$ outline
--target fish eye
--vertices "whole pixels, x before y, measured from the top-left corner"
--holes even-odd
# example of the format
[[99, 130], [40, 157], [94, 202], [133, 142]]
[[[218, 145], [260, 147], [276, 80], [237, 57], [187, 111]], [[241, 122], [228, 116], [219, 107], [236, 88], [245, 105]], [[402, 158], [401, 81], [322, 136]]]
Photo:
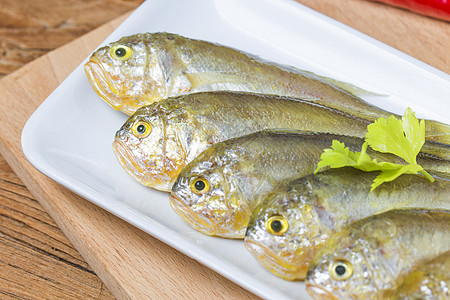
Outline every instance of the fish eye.
[[282, 216], [278, 215], [275, 215], [270, 217], [266, 220], [265, 225], [266, 228], [269, 233], [275, 235], [282, 235], [287, 232], [289, 228], [289, 224], [287, 220]]
[[338, 260], [333, 262], [334, 263], [330, 265], [329, 270], [331, 277], [337, 280], [345, 280], [351, 277], [353, 273], [353, 267], [351, 263], [349, 261], [345, 260]]
[[141, 121], [137, 121], [132, 127], [132, 131], [135, 136], [139, 138], [144, 138], [148, 136], [151, 132], [152, 130], [151, 125], [147, 122]]
[[120, 60], [124, 60], [128, 59], [131, 55], [132, 54], [132, 50], [130, 47], [123, 45], [115, 45], [111, 47], [110, 51], [110, 55], [113, 59]]
[[191, 181], [190, 186], [191, 190], [196, 194], [200, 195], [205, 193], [209, 190], [210, 186], [209, 181], [202, 177], [196, 177]]

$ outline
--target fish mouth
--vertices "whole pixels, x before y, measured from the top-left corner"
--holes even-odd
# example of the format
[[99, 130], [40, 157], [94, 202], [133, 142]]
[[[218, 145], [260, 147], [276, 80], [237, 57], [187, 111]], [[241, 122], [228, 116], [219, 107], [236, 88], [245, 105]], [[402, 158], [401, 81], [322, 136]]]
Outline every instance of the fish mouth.
[[84, 65], [85, 72], [91, 85], [98, 95], [115, 109], [117, 110], [121, 109], [123, 105], [123, 101], [119, 94], [118, 90], [111, 78], [109, 76], [107, 71], [102, 67], [102, 63], [95, 57], [91, 57], [90, 61]]
[[180, 199], [172, 193], [169, 199], [169, 203], [172, 208], [177, 214], [183, 218], [183, 220], [196, 230], [204, 234], [213, 236], [216, 233], [213, 229], [214, 224], [207, 220], [202, 218], [192, 210], [189, 206], [185, 204], [185, 202]]
[[309, 284], [307, 282], [306, 286], [306, 290], [314, 299], [325, 300], [337, 300], [338, 298], [328, 291], [318, 286]]
[[112, 146], [115, 154], [122, 167], [135, 179], [142, 184], [147, 185], [145, 181], [144, 170], [136, 160], [133, 155], [129, 150], [123, 143], [122, 141], [116, 138], [114, 141]]
[[167, 176], [163, 175], [159, 176], [151, 172], [151, 170], [147, 165], [142, 166], [135, 158], [135, 157], [128, 147], [118, 138], [116, 137], [112, 145], [113, 150], [118, 160], [121, 165], [127, 172], [130, 176], [143, 185], [148, 186], [161, 191], [170, 192], [171, 190], [172, 183]]
[[245, 248], [255, 257], [258, 262], [272, 273], [281, 278], [292, 281], [295, 280], [303, 280], [306, 276], [307, 268], [308, 267], [304, 265], [300, 266], [288, 262], [285, 258], [281, 257], [271, 250], [265, 246], [253, 241], [246, 238], [244, 244]]
[[175, 211], [179, 215], [192, 227], [196, 230], [204, 234], [217, 237], [231, 239], [243, 239], [245, 232], [242, 232], [242, 230], [236, 230], [227, 226], [226, 221], [220, 220], [215, 219], [213, 215], [209, 215], [206, 213], [200, 214], [195, 211], [190, 207], [183, 201], [172, 192], [169, 202], [171, 206]]

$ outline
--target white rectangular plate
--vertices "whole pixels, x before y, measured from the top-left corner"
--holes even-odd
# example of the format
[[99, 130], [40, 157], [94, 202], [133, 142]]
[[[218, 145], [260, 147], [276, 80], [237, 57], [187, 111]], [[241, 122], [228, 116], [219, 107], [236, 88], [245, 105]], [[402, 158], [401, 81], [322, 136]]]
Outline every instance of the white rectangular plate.
[[[370, 91], [386, 95], [385, 97], [364, 97], [367, 101], [401, 115], [409, 105], [419, 116], [450, 123], [450, 81], [448, 75], [295, 2], [287, 0], [154, 0], [143, 3], [102, 45], [124, 36], [142, 32], [156, 32], [165, 31], [193, 38], [207, 40], [236, 48], [278, 63], [286, 64], [351, 83]], [[115, 159], [111, 146], [115, 133], [128, 117], [112, 109], [98, 97], [92, 89], [80, 65], [44, 102], [27, 122], [22, 135], [22, 145], [25, 155], [34, 166], [46, 175], [89, 200], [201, 262], [244, 287], [265, 298], [278, 299], [310, 299], [302, 282], [288, 282], [274, 276], [261, 267], [245, 249], [242, 241], [228, 240], [205, 236], [190, 228], [169, 207], [167, 194], [144, 187], [128, 176]]]

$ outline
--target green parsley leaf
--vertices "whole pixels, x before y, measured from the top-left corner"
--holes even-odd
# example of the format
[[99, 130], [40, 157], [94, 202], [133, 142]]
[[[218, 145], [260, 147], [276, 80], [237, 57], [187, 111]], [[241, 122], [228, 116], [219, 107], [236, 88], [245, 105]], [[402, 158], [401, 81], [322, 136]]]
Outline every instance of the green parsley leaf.
[[[419, 122], [410, 108], [406, 108], [405, 116], [400, 120], [392, 116], [387, 119], [380, 118], [368, 126], [368, 131], [366, 135], [366, 141], [362, 146], [361, 152], [353, 152], [341, 142], [333, 140], [331, 149], [325, 149], [321, 156], [321, 161], [319, 162], [315, 173], [325, 167], [338, 168], [350, 166], [367, 172], [374, 171], [382, 171], [375, 179], [371, 187], [371, 192], [382, 183], [392, 181], [403, 174], [414, 174], [421, 173], [432, 182], [435, 180], [416, 162], [416, 157], [425, 142], [425, 124], [424, 120]], [[373, 149], [380, 152], [394, 154], [404, 159], [409, 165], [404, 165], [386, 162], [378, 162], [366, 153], [368, 145]]]
[[[371, 186], [371, 191], [372, 191], [377, 187], [383, 183], [395, 180], [398, 177], [404, 174], [416, 174], [420, 171], [423, 171], [423, 168], [419, 165], [415, 164], [403, 165], [399, 165], [393, 164], [391, 165], [396, 165], [396, 167], [392, 169], [382, 169], [380, 174], [375, 178], [372, 185]], [[435, 179], [430, 176], [430, 180], [432, 183]]]
[[416, 164], [416, 157], [425, 142], [425, 123], [423, 119], [420, 123], [410, 108], [406, 108], [405, 115], [400, 121], [391, 115], [388, 119], [380, 118], [367, 127], [368, 131], [366, 135], [366, 140], [371, 148], [377, 151], [385, 153], [392, 153], [402, 158], [410, 164]]

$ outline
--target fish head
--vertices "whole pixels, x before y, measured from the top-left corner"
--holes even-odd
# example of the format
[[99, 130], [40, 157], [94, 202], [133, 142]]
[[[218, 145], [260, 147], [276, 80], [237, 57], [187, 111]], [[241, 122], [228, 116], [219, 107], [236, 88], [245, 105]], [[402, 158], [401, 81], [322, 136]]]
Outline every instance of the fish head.
[[84, 66], [86, 74], [91, 85], [98, 95], [114, 108], [131, 115], [140, 107], [159, 100], [162, 96], [162, 77], [159, 70], [158, 61], [157, 57], [150, 52], [145, 40], [145, 35], [141, 34], [125, 37], [118, 41], [109, 44], [96, 50], [91, 56], [89, 60]]
[[211, 146], [186, 166], [180, 173], [172, 189], [170, 200], [170, 204], [176, 212], [189, 224], [195, 229], [205, 234], [227, 238], [243, 238], [250, 217], [251, 211], [248, 203], [245, 199], [241, 190], [236, 182], [235, 176], [237, 165], [230, 162], [232, 156], [237, 154], [225, 153], [221, 151], [222, 142]]
[[376, 251], [370, 249], [377, 249], [380, 245], [376, 238], [365, 236], [364, 229], [359, 229], [355, 230], [353, 226], [348, 226], [331, 236], [322, 248], [317, 253], [314, 257], [309, 266], [306, 278], [306, 290], [315, 298], [320, 299], [327, 295], [331, 295], [337, 299], [380, 299], [380, 291], [386, 287], [377, 279], [383, 277], [386, 284], [395, 281], [378, 261], [379, 257]]
[[328, 234], [322, 230], [316, 213], [312, 207], [310, 198], [315, 197], [307, 187], [301, 191], [297, 190], [294, 191], [287, 187], [282, 187], [275, 191], [265, 195], [253, 212], [247, 230], [245, 238], [245, 246], [260, 264], [276, 275], [287, 280], [304, 279], [309, 264], [318, 246], [327, 238]]
[[142, 184], [159, 190], [170, 191], [173, 184], [178, 174], [185, 165], [188, 159], [189, 152], [187, 140], [192, 141], [191, 145], [199, 148], [203, 147], [201, 143], [194, 143], [198, 140], [200, 128], [194, 133], [192, 127], [182, 109], [172, 108], [168, 103], [171, 101], [163, 101], [142, 107], [135, 112], [123, 125], [117, 132], [113, 144], [113, 149], [118, 160], [124, 169], [135, 179]]

